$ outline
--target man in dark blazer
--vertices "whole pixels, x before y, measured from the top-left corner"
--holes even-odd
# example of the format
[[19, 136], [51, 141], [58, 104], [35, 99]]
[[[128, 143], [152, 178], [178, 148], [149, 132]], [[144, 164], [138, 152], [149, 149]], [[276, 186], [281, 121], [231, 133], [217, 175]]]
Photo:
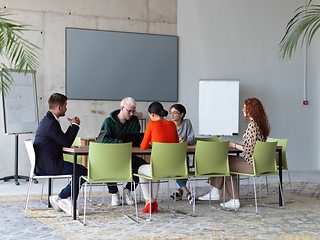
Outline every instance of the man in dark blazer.
[[[36, 157], [36, 164], [35, 173], [39, 175], [57, 175], [72, 174], [73, 170], [73, 163], [63, 161], [63, 156], [62, 147], [70, 147], [72, 144], [79, 130], [80, 120], [78, 117], [68, 118], [70, 125], [65, 133], [62, 131], [59, 118], [65, 115], [67, 102], [67, 98], [64, 94], [55, 93], [50, 96], [48, 102], [49, 106], [49, 110], [44, 118], [40, 122], [35, 135], [34, 146]], [[71, 184], [69, 183], [59, 194], [58, 196], [50, 196], [50, 202], [54, 209], [58, 211], [64, 210], [71, 215], [72, 204], [71, 199]], [[87, 169], [81, 165], [77, 165], [77, 176], [76, 180], [78, 180], [80, 175], [87, 175]]]

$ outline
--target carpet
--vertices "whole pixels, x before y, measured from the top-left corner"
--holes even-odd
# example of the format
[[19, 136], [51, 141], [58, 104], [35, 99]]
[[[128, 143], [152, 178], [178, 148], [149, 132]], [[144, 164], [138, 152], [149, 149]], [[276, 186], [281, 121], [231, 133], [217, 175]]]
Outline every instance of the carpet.
[[[164, 200], [159, 203], [159, 212], [152, 215], [152, 221], [139, 219], [139, 225], [123, 215], [135, 210], [129, 206], [119, 207], [113, 207], [107, 204], [88, 205], [87, 225], [83, 226], [79, 221], [75, 221], [63, 212], [57, 212], [42, 205], [38, 208], [33, 208], [28, 211], [28, 216], [34, 219], [58, 234], [65, 239], [320, 239], [319, 226], [320, 205], [319, 194], [319, 184], [307, 182], [293, 183], [294, 195], [294, 202], [287, 202], [283, 209], [278, 206], [278, 195], [276, 183], [269, 186], [270, 194], [269, 198], [262, 198], [262, 202], [267, 203], [258, 207], [258, 214], [255, 213], [254, 199], [248, 199], [241, 195], [241, 207], [237, 212], [220, 210], [219, 205], [220, 201], [213, 201], [210, 208], [208, 201], [198, 201], [196, 205], [196, 217], [173, 213], [167, 208], [169, 202], [170, 209], [173, 209], [172, 201]], [[185, 198], [176, 203], [177, 210], [192, 213], [192, 207]], [[144, 205], [142, 202], [139, 206], [139, 215], [148, 219], [148, 215], [141, 212]], [[291, 200], [291, 194], [285, 192], [284, 196], [287, 201]], [[241, 186], [241, 193], [246, 193], [246, 186]], [[99, 196], [93, 196], [94, 201], [99, 202]], [[82, 215], [79, 220], [84, 220]], [[266, 186], [262, 186], [263, 192]], [[252, 197], [252, 189], [249, 193]]]

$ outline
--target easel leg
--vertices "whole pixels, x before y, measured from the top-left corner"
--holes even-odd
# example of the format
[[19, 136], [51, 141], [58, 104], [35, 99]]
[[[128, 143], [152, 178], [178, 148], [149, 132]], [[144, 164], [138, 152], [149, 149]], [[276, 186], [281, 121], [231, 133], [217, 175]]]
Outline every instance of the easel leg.
[[15, 183], [15, 185], [20, 185], [19, 181], [17, 180], [20, 179], [24, 179], [28, 180], [30, 178], [26, 176], [22, 176], [18, 175], [18, 138], [19, 134], [15, 134], [15, 175], [3, 177], [4, 178], [0, 178], [0, 180], [7, 181], [11, 179], [14, 179]]

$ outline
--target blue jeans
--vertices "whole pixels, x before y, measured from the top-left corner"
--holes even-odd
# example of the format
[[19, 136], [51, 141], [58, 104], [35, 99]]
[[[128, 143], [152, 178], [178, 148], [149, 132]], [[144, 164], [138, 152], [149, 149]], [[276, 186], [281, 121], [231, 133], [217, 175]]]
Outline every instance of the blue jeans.
[[[87, 168], [83, 167], [85, 166], [79, 165], [77, 163], [77, 175], [75, 181], [76, 179], [76, 186], [80, 185], [79, 184], [79, 177], [82, 176], [87, 176]], [[63, 168], [62, 169], [60, 173], [60, 175], [71, 174], [73, 173], [73, 163], [68, 162], [64, 162]], [[67, 197], [71, 196], [71, 183], [69, 183], [64, 189], [63, 188], [59, 194], [59, 197], [62, 199], [69, 198]], [[79, 189], [80, 188], [76, 187], [76, 193], [75, 195], [77, 199]], [[83, 178], [82, 180], [81, 178], [81, 184], [85, 183], [84, 182]]]
[[[180, 188], [185, 187], [188, 179], [177, 179], [176, 182], [178, 184]], [[189, 158], [187, 155], [187, 162], [188, 172], [189, 170]]]

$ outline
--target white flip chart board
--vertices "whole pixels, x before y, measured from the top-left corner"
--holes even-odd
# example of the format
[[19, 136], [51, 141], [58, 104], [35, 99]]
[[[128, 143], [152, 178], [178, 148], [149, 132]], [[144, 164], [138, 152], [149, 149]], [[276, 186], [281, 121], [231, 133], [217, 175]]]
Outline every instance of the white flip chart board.
[[226, 136], [237, 135], [239, 131], [239, 80], [209, 80], [200, 80], [199, 83], [199, 135], [224, 135]]
[[38, 126], [38, 113], [37, 100], [36, 89], [35, 74], [29, 70], [25, 75], [23, 71], [20, 73], [14, 70], [10, 70], [12, 71], [13, 82], [10, 87], [12, 88], [7, 94], [2, 94], [3, 98], [3, 107], [4, 119], [5, 133], [8, 134], [31, 133], [35, 133]]

